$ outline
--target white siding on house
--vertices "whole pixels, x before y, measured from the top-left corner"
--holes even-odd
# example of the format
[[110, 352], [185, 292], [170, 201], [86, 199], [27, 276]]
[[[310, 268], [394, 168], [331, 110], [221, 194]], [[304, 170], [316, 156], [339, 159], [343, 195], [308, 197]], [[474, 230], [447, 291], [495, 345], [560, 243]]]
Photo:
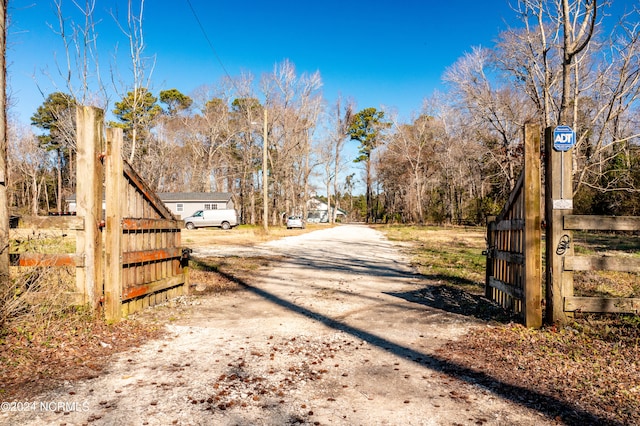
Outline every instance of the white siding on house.
[[[230, 193], [159, 193], [159, 197], [171, 212], [176, 216], [180, 218], [184, 218], [192, 215], [199, 210], [226, 209], [234, 209], [234, 204]], [[181, 210], [178, 209], [181, 205]]]
[[[329, 222], [329, 211], [328, 207], [326, 203], [318, 199], [313, 198], [309, 200], [308, 204], [308, 208], [307, 221], [311, 223], [325, 223]], [[343, 220], [346, 216], [346, 212], [338, 208], [337, 217], [338, 220]], [[333, 206], [330, 212], [333, 213]]]
[[[223, 209], [233, 209], [235, 208], [231, 193], [157, 193], [159, 197], [168, 209], [178, 218], [184, 218], [190, 216], [198, 210]], [[66, 200], [67, 212], [76, 212], [75, 194]], [[103, 209], [105, 208], [103, 201]]]

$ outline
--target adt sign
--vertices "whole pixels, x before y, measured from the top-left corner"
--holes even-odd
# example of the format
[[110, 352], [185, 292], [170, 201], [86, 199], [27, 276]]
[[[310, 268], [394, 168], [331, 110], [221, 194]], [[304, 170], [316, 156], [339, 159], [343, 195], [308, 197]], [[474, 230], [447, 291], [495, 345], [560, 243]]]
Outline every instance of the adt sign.
[[554, 143], [554, 149], [558, 151], [565, 152], [572, 148], [575, 143], [575, 132], [568, 126], [564, 125], [560, 125], [555, 128], [553, 133]]

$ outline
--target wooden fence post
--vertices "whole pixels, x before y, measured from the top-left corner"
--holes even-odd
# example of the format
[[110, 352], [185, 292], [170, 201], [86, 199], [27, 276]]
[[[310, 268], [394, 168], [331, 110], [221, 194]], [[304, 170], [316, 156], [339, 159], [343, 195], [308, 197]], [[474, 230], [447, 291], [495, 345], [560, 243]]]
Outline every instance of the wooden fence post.
[[541, 206], [540, 137], [540, 126], [527, 124], [524, 129], [525, 157], [525, 171], [523, 191], [524, 201], [524, 281], [525, 285], [524, 311], [525, 327], [540, 328], [542, 324], [542, 262], [541, 239]]
[[76, 192], [77, 216], [84, 218], [84, 228], [76, 232], [76, 252], [84, 254], [84, 266], [76, 268], [76, 283], [78, 290], [85, 295], [84, 303], [89, 303], [92, 311], [96, 309], [102, 297], [102, 280], [103, 276], [102, 253], [102, 240], [100, 226], [102, 219], [102, 207], [103, 191], [102, 168], [100, 161], [100, 156], [103, 146], [103, 111], [94, 107], [78, 106], [76, 110], [77, 142], [77, 177]]
[[118, 320], [122, 314], [121, 302], [122, 286], [122, 228], [121, 199], [124, 189], [123, 164], [122, 157], [123, 129], [107, 128], [107, 133], [105, 163], [106, 174], [105, 179], [105, 190], [106, 194], [105, 201], [106, 206], [105, 249], [106, 265], [105, 288], [105, 317], [109, 320]]
[[546, 322], [551, 323], [565, 323], [568, 317], [564, 310], [564, 297], [573, 295], [573, 273], [564, 271], [563, 262], [565, 256], [573, 256], [573, 245], [572, 232], [564, 230], [563, 217], [573, 213], [572, 157], [571, 150], [567, 152], [558, 152], [553, 147], [553, 129], [549, 127], [545, 131], [545, 155], [546, 167], [545, 190], [546, 249]]

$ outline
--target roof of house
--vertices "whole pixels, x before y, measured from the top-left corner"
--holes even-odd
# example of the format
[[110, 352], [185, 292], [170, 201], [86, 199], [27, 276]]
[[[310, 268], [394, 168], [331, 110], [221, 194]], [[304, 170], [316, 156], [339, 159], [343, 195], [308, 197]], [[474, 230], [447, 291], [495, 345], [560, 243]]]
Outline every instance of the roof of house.
[[[309, 199], [309, 204], [312, 209], [315, 210], [324, 211], [328, 210], [328, 208], [327, 203], [316, 197]], [[338, 208], [338, 214], [348, 215], [346, 211], [340, 208]]]
[[171, 201], [169, 202], [190, 201], [194, 202], [203, 201], [209, 202], [216, 201], [228, 202], [232, 197], [232, 193], [222, 192], [174, 192], [170, 193], [158, 193], [159, 198], [164, 202]]

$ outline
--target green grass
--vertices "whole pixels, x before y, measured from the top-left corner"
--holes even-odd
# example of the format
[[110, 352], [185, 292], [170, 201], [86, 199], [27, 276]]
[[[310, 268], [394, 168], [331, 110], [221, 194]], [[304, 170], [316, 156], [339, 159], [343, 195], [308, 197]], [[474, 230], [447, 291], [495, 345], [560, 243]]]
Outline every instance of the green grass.
[[[379, 228], [390, 240], [402, 242], [414, 265], [425, 277], [464, 289], [474, 293], [480, 292], [484, 288], [486, 259], [482, 253], [485, 248], [485, 228], [414, 226], [384, 226]], [[640, 274], [609, 271], [589, 271], [574, 273], [575, 296], [640, 297]], [[579, 256], [600, 255], [630, 257], [640, 257], [640, 236], [625, 232], [591, 232], [579, 231], [574, 233], [573, 246], [575, 254]]]
[[640, 235], [634, 235], [629, 232], [598, 232], [576, 231], [574, 235], [575, 249], [579, 247], [587, 251], [591, 254], [604, 254], [606, 253], [630, 255], [636, 257], [640, 257]]
[[480, 292], [484, 288], [486, 257], [482, 254], [485, 249], [485, 228], [453, 227], [446, 228], [427, 226], [389, 226], [380, 228], [390, 240], [409, 243], [407, 249], [412, 262], [425, 277], [460, 287], [473, 292]]

